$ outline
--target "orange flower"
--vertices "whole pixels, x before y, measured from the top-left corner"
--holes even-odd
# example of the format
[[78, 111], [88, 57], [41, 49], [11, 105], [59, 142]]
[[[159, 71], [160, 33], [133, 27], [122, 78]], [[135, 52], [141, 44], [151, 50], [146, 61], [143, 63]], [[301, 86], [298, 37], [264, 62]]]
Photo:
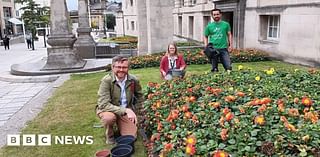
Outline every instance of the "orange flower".
[[289, 131], [296, 132], [297, 130], [294, 125], [293, 125], [289, 123], [286, 123], [284, 124], [285, 126]]
[[226, 121], [231, 121], [232, 120], [234, 116], [233, 113], [230, 112], [226, 114]]
[[258, 115], [260, 116], [256, 116], [254, 120], [255, 124], [260, 125], [264, 125], [265, 123], [265, 119], [263, 115]]
[[191, 96], [190, 98], [189, 96], [189, 102], [195, 102], [196, 101], [196, 97], [195, 96]]
[[285, 108], [283, 103], [279, 103], [281, 104], [278, 104], [278, 111], [280, 112], [284, 112], [284, 110]]
[[297, 98], [294, 98], [293, 102], [295, 103], [293, 104], [298, 104], [299, 102], [299, 98], [295, 97]]
[[164, 145], [164, 151], [167, 152], [171, 151], [173, 148], [173, 144], [169, 143], [168, 143]]
[[221, 105], [220, 102], [212, 102], [211, 104], [210, 102], [210, 106], [214, 107], [215, 108], [221, 107], [219, 106]]
[[302, 104], [306, 106], [306, 107], [310, 107], [312, 104], [312, 100], [311, 99], [307, 97], [303, 97], [302, 100]]
[[240, 106], [238, 107], [240, 112], [243, 113], [245, 113], [245, 110], [241, 107]]
[[186, 154], [190, 155], [194, 155], [196, 153], [196, 149], [194, 145], [190, 145], [190, 144], [186, 146]]
[[263, 105], [259, 107], [257, 111], [260, 113], [264, 112], [267, 108], [267, 107], [264, 103]]
[[216, 151], [213, 155], [213, 157], [228, 157], [229, 155], [229, 154], [221, 150]]
[[150, 139], [152, 142], [159, 140], [160, 140], [160, 134], [158, 133], [156, 133], [152, 135]]
[[286, 117], [285, 116], [281, 116], [280, 119], [282, 122], [287, 123], [288, 123], [288, 121]]
[[189, 145], [189, 144], [194, 145], [196, 144], [196, 140], [195, 136], [191, 135], [187, 137], [189, 138], [186, 139], [186, 144]]
[[318, 119], [318, 114], [315, 112], [306, 112], [304, 116], [304, 117], [306, 120], [310, 120], [311, 122], [315, 124], [316, 122], [317, 124], [319, 117]]
[[163, 126], [162, 123], [159, 122], [157, 128], [157, 129], [158, 132], [162, 131]]
[[228, 129], [222, 129], [220, 134], [221, 138], [223, 141], [227, 140], [228, 136]]
[[223, 114], [225, 115], [230, 112], [230, 108], [229, 110], [227, 107], [223, 109]]
[[182, 111], [185, 112], [187, 112], [189, 110], [189, 106], [187, 105], [183, 105], [182, 107]]
[[219, 121], [220, 126], [222, 126], [223, 128], [224, 124], [224, 117], [222, 115]]
[[170, 127], [173, 131], [174, 130], [176, 129], [176, 126], [173, 122]]
[[271, 99], [267, 97], [266, 97], [261, 100], [261, 104], [267, 104], [271, 102]]
[[189, 112], [187, 112], [184, 114], [185, 118], [189, 119], [192, 118], [192, 113], [188, 111]]
[[234, 96], [230, 95], [228, 96], [227, 96], [223, 99], [227, 102], [234, 102], [236, 98]]
[[288, 111], [288, 114], [291, 116], [296, 117], [294, 116], [299, 116], [299, 112], [298, 109], [292, 108], [291, 107]]
[[240, 91], [239, 90], [236, 94], [236, 96], [240, 97], [244, 97], [245, 95], [246, 94]]

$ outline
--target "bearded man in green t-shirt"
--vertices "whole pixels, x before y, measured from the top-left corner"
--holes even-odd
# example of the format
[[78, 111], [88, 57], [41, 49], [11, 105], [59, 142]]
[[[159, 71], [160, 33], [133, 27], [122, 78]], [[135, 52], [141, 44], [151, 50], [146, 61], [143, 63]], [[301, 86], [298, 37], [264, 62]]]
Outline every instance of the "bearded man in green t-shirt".
[[230, 57], [229, 52], [233, 51], [232, 50], [232, 39], [231, 28], [228, 22], [224, 21], [221, 20], [221, 18], [222, 14], [220, 9], [213, 9], [212, 11], [211, 9], [211, 14], [214, 21], [209, 23], [206, 27], [204, 33], [204, 43], [206, 46], [211, 45], [216, 50], [212, 56], [211, 54], [211, 58], [210, 58], [212, 66], [211, 72], [217, 72], [218, 70], [218, 58], [222, 62], [223, 66], [226, 71], [230, 71], [232, 70]]

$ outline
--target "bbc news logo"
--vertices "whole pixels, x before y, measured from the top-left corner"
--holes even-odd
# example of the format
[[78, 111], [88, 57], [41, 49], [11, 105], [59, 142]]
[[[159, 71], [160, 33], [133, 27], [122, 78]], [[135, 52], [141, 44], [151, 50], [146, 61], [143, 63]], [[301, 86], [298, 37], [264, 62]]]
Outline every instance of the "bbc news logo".
[[82, 145], [86, 144], [89, 145], [93, 144], [93, 136], [53, 136], [49, 134], [22, 134], [24, 135], [16, 134], [11, 134], [7, 135], [7, 145], [10, 146], [21, 146], [22, 143], [22, 146], [51, 146], [52, 144], [59, 145], [71, 145], [73, 144], [78, 145]]

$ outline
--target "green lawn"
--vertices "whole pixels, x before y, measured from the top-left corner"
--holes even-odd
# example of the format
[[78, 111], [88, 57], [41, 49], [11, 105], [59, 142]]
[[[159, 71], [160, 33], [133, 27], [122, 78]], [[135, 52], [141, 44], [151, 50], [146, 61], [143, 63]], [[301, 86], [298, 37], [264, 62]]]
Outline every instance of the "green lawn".
[[[96, 104], [97, 96], [97, 92], [100, 80], [105, 74], [104, 72], [97, 72], [99, 73], [81, 74], [72, 75], [71, 79], [67, 81], [60, 87], [56, 91], [53, 96], [49, 99], [47, 104], [41, 113], [23, 129], [21, 134], [48, 134], [55, 135], [94, 136], [94, 143], [91, 145], [60, 145], [25, 147], [5, 147], [0, 150], [0, 157], [81, 157], [92, 157], [96, 151], [107, 148], [111, 148], [113, 147], [104, 143], [104, 128], [94, 128], [94, 124], [99, 124], [99, 119], [96, 117], [94, 109]], [[308, 69], [305, 67], [274, 61], [269, 62], [241, 63], [244, 67], [249, 67], [255, 70], [264, 70], [272, 67], [278, 70], [282, 69], [285, 70], [298, 68], [301, 69]], [[156, 82], [161, 82], [158, 66], [157, 68], [136, 69], [129, 71], [139, 77], [144, 88], [149, 81]], [[210, 70], [210, 64], [205, 65], [190, 65], [187, 69], [187, 76], [191, 74], [202, 74]], [[134, 156], [139, 157], [147, 156], [143, 147], [141, 137], [138, 140], [135, 144], [136, 151]], [[233, 64], [234, 70], [237, 70], [237, 66], [241, 64]], [[219, 70], [223, 71], [222, 66]]]

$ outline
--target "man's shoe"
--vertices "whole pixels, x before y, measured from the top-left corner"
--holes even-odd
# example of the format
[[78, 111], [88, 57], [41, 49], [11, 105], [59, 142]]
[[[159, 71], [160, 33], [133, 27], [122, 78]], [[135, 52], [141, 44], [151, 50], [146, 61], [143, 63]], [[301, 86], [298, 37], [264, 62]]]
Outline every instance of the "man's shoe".
[[216, 69], [212, 69], [211, 72], [213, 73], [215, 73], [220, 72]]
[[112, 135], [112, 137], [107, 137], [106, 140], [106, 144], [115, 144], [115, 139]]

